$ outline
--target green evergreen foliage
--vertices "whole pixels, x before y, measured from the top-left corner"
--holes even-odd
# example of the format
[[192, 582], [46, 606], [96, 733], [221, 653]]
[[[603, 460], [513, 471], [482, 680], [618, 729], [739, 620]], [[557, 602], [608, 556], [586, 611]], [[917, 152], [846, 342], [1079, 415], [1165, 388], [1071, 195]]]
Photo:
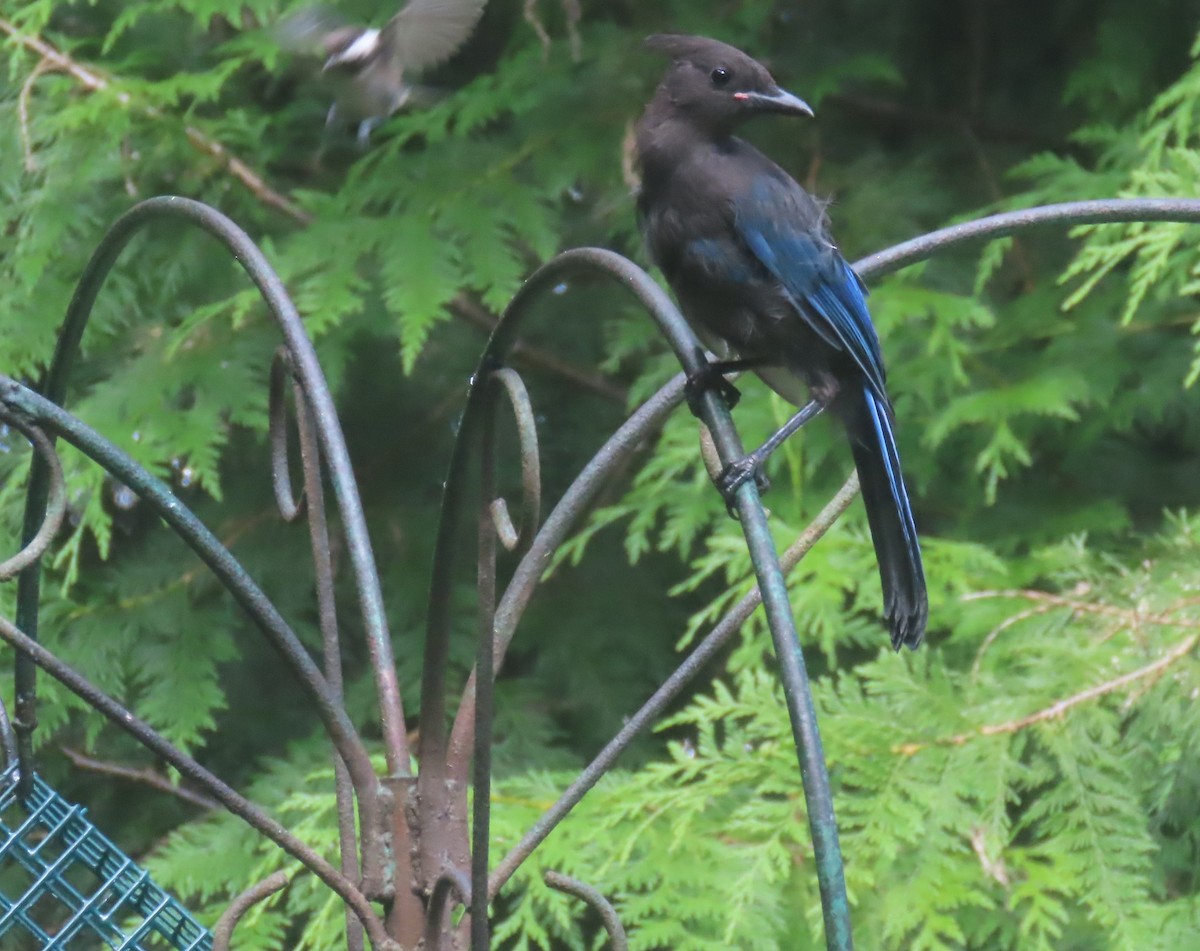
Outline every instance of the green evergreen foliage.
[[[138, 198], [171, 191], [214, 203], [261, 242], [299, 307], [341, 405], [383, 579], [407, 709], [419, 700], [420, 636], [439, 492], [466, 380], [484, 340], [476, 324], [503, 307], [534, 267], [568, 246], [603, 244], [644, 262], [623, 165], [623, 138], [663, 67], [638, 40], [666, 28], [710, 33], [751, 50], [817, 108], [817, 124], [763, 122], [748, 134], [833, 204], [835, 231], [850, 258], [982, 211], [1078, 198], [1200, 194], [1200, 24], [1185, 0], [941, 4], [933, 1], [583, 3], [575, 56], [567, 6], [537, 3], [549, 45], [523, 20], [523, 0], [491, 0], [479, 38], [430, 80], [445, 94], [382, 125], [362, 154], [343, 130], [322, 131], [328, 91], [276, 46], [270, 27], [292, 2], [218, 0], [33, 2], [0, 12], [5, 77], [0, 86], [0, 372], [35, 381], [46, 366], [75, 281], [104, 229]], [[1158, 223], [1023, 234], [894, 275], [872, 290], [931, 586], [930, 643], [914, 656], [887, 652], [873, 550], [857, 503], [791, 573], [788, 584], [815, 687], [841, 830], [859, 948], [1188, 949], [1200, 930], [1200, 681], [1196, 660], [1200, 470], [1197, 228]], [[495, 905], [497, 948], [601, 948], [604, 934], [580, 903], [541, 883], [548, 868], [583, 878], [615, 900], [636, 949], [815, 948], [824, 944], [803, 797], [765, 624], [756, 615], [708, 674], [521, 868]], [[753, 584], [745, 547], [701, 465], [695, 421], [680, 410], [601, 501], [558, 559], [517, 636], [500, 684], [492, 849], [502, 856], [691, 645]], [[63, 448], [72, 509], [44, 588], [43, 642], [330, 856], [336, 839], [329, 751], [300, 693], [201, 565], [110, 478]], [[208, 238], [163, 225], [135, 240], [99, 297], [67, 406], [177, 489], [252, 572], [313, 649], [319, 650], [304, 528], [278, 524], [266, 482], [266, 373], [278, 335], [242, 276]], [[288, 862], [236, 820], [165, 801], [161, 792], [72, 769], [60, 747], [143, 768], [150, 759], [43, 677], [42, 769], [211, 921], [237, 892]], [[617, 292], [579, 280], [545, 303], [522, 339], [536, 354], [524, 368], [540, 419], [545, 481], [553, 498], [623, 416], [677, 370], [649, 321]], [[780, 548], [795, 539], [846, 477], [851, 461], [835, 425], [818, 419], [776, 456], [768, 504]], [[343, 908], [314, 877], [303, 875], [245, 919], [238, 948], [335, 948]], [[28, 450], [13, 433], [0, 434], [0, 532], [17, 539]], [[361, 631], [346, 615], [347, 704], [369, 739], [378, 735]], [[752, 379], [734, 416], [748, 444], [776, 429], [789, 409]], [[457, 594], [452, 678], [461, 684], [471, 663], [475, 589], [465, 571]], [[392, 8], [363, 0], [338, 7], [379, 23]], [[594, 382], [535, 361], [540, 347]], [[345, 604], [353, 584], [337, 552]]]

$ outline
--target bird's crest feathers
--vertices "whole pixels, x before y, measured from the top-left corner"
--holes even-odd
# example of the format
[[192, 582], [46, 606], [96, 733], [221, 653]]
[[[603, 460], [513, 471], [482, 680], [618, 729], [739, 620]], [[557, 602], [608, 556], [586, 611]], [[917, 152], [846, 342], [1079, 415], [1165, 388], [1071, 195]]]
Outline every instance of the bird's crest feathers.
[[762, 64], [734, 46], [708, 37], [682, 34], [656, 34], [648, 37], [644, 43], [647, 49], [667, 55], [676, 63], [687, 62], [704, 69], [719, 65], [738, 68], [746, 74], [765, 80], [769, 84], [773, 83], [769, 73]]

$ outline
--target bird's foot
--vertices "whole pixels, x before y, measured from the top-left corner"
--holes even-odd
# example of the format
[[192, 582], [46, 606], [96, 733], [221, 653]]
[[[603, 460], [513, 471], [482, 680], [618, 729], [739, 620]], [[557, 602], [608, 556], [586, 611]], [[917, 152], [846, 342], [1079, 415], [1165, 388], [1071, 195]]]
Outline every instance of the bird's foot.
[[737, 518], [735, 503], [738, 490], [747, 480], [753, 478], [760, 494], [766, 493], [770, 486], [769, 478], [761, 471], [761, 460], [752, 453], [726, 466], [716, 480], [716, 486], [724, 499], [727, 510], [731, 517]]
[[703, 368], [688, 374], [685, 385], [685, 397], [692, 414], [698, 418], [702, 418], [701, 403], [704, 393], [715, 389], [730, 409], [736, 406], [741, 396], [740, 391], [723, 375], [725, 371], [724, 366], [706, 362]]

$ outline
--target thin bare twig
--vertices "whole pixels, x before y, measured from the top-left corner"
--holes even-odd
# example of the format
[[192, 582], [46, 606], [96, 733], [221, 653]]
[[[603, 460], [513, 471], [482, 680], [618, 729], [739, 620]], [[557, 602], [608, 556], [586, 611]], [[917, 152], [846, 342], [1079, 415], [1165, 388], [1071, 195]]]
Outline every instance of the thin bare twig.
[[79, 751], [64, 746], [59, 749], [78, 768], [141, 783], [174, 796], [189, 804], [205, 810], [211, 810], [219, 807], [219, 803], [209, 797], [173, 783], [167, 777], [148, 767], [138, 768], [94, 759]]
[[991, 878], [1007, 890], [1010, 888], [1010, 878], [1002, 858], [994, 858], [989, 854], [986, 829], [982, 827], [977, 827], [972, 832], [970, 840], [972, 848], [979, 860], [983, 871]]
[[543, 58], [547, 57], [551, 43], [551, 39], [537, 12], [537, 0], [525, 0], [523, 7], [523, 17], [536, 34], [543, 50]]
[[[1005, 196], [992, 163], [979, 137], [970, 121], [964, 120], [962, 126], [962, 133], [967, 142], [981, 171], [992, 201], [998, 204], [1004, 200]], [[1028, 252], [1022, 239], [1016, 235], [1012, 237], [1012, 256], [1021, 275], [1023, 291], [1028, 293], [1035, 289], [1036, 283], [1035, 272]]]
[[33, 174], [37, 169], [37, 163], [33, 153], [32, 140], [29, 128], [29, 100], [32, 93], [32, 88], [38, 77], [47, 72], [50, 67], [49, 61], [43, 57], [36, 64], [22, 85], [18, 100], [18, 109], [19, 131], [24, 157], [24, 168], [27, 174]]
[[561, 0], [565, 15], [572, 58], [572, 62], [580, 62], [582, 55], [582, 43], [578, 25], [582, 18], [582, 9], [580, 0]]
[[[313, 217], [285, 196], [271, 188], [250, 166], [227, 150], [223, 145], [194, 126], [188, 125], [184, 128], [189, 142], [198, 150], [216, 159], [224, 170], [240, 182], [261, 202], [282, 212], [301, 224], [309, 224]], [[0, 19], [0, 30], [15, 39], [24, 47], [42, 58], [42, 62], [69, 75], [87, 90], [93, 92], [109, 89], [110, 81], [100, 74], [80, 64], [39, 37], [21, 32], [14, 24], [4, 19]], [[124, 106], [134, 107], [133, 99], [127, 92], [117, 91], [116, 101]], [[153, 107], [142, 107], [143, 114], [156, 119], [166, 118], [162, 111]]]
[[1153, 614], [1145, 614], [1138, 611], [1106, 604], [1081, 601], [1060, 595], [1028, 589], [992, 590], [976, 592], [964, 596], [962, 600], [969, 601], [1003, 597], [1020, 598], [1044, 604], [1050, 607], [1060, 607], [1079, 612], [1104, 616], [1123, 621], [1132, 626], [1137, 626], [1145, 623], [1169, 625], [1190, 629], [1200, 629], [1200, 622], [1177, 618], [1170, 610]]
[[[263, 177], [219, 142], [193, 125], [186, 125], [185, 131], [188, 141], [196, 150], [214, 158], [227, 173], [240, 182], [262, 203], [283, 213], [301, 225], [312, 224], [313, 216], [267, 184]], [[90, 92], [109, 89], [110, 81], [95, 71], [80, 64], [39, 37], [21, 33], [11, 22], [0, 18], [0, 30], [15, 38], [27, 49], [42, 57], [27, 79], [21, 100], [23, 141], [26, 147], [26, 165], [28, 169], [33, 158], [28, 141], [27, 118], [24, 108], [28, 90], [39, 75], [51, 69], [67, 73]], [[515, 357], [531, 366], [556, 374], [623, 405], [626, 401], [626, 392], [600, 375], [578, 367], [537, 347], [518, 342], [511, 351]], [[490, 332], [495, 322], [482, 306], [468, 295], [460, 294], [451, 303], [451, 313]], [[143, 106], [142, 113], [157, 120], [168, 118], [160, 109]], [[133, 107], [131, 95], [119, 90], [115, 99], [124, 106]]]
[[971, 681], [977, 681], [984, 656], [1000, 635], [1017, 624], [1036, 616], [1047, 613], [1053, 610], [1055, 606], [1039, 604], [1009, 617], [996, 626], [985, 638], [978, 651], [971, 670]]
[[1032, 714], [998, 724], [988, 724], [971, 731], [927, 742], [914, 742], [892, 746], [892, 752], [908, 756], [933, 746], [945, 746], [962, 745], [971, 740], [981, 737], [1014, 733], [1036, 724], [1060, 717], [1074, 707], [1116, 691], [1130, 684], [1158, 678], [1172, 665], [1190, 653], [1200, 640], [1200, 633], [1190, 636], [1173, 647], [1157, 660], [1147, 665], [1058, 701]]
[[631, 195], [636, 195], [641, 189], [641, 177], [636, 156], [636, 140], [634, 128], [634, 124], [631, 119], [626, 124], [621, 143], [620, 162], [623, 183], [627, 186]]

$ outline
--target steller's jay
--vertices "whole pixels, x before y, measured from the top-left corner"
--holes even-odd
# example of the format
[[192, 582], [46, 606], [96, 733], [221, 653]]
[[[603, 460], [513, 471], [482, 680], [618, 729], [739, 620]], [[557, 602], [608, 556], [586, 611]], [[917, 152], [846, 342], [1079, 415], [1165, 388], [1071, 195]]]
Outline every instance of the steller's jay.
[[719, 352], [732, 350], [739, 359], [709, 365], [709, 372], [689, 381], [693, 398], [700, 387], [717, 385], [728, 397], [737, 395], [722, 375], [734, 368], [753, 368], [772, 389], [803, 409], [761, 448], [727, 469], [718, 482], [727, 500], [785, 438], [827, 407], [840, 419], [849, 436], [877, 558], [893, 648], [916, 648], [923, 638], [928, 614], [926, 588], [917, 533], [901, 471], [880, 345], [865, 303], [866, 289], [830, 239], [825, 208], [770, 159], [732, 133], [743, 120], [768, 112], [812, 117], [808, 104], [780, 88], [762, 65], [735, 48], [710, 38], [657, 34], [646, 43], [674, 60], [636, 127], [636, 150], [642, 178], [637, 210], [647, 245], [699, 335]]
[[357, 125], [359, 147], [365, 147], [372, 129], [403, 106], [415, 92], [410, 79], [448, 59], [467, 40], [481, 16], [486, 0], [411, 0], [380, 29], [347, 24], [326, 7], [317, 6], [303, 8], [282, 21], [277, 32], [284, 47], [301, 52], [320, 51], [326, 58], [321, 71], [334, 90], [335, 100], [327, 115], [327, 127], [339, 121]]

